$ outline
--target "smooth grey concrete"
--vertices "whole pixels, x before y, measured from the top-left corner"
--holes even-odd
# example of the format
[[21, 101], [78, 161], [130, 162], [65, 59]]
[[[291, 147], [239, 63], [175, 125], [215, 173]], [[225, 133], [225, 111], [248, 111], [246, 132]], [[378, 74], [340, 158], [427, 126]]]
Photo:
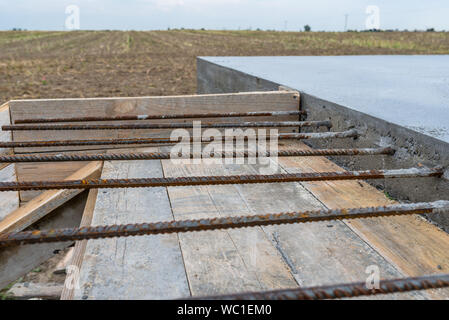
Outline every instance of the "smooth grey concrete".
[[389, 56], [379, 55], [377, 56], [338, 56], [274, 57], [205, 57], [204, 60], [254, 76], [269, 82], [278, 83], [285, 85], [367, 114], [418, 131], [449, 143], [449, 55], [429, 55]]
[[[285, 86], [301, 92], [301, 108], [308, 112], [307, 120], [331, 120], [333, 124], [332, 131], [340, 131], [355, 128], [364, 133], [359, 139], [308, 140], [308, 144], [314, 147], [347, 148], [384, 146], [389, 145], [398, 150], [394, 156], [375, 156], [333, 157], [334, 161], [346, 168], [354, 170], [365, 169], [393, 169], [420, 166], [442, 166], [446, 168], [445, 178], [395, 179], [371, 181], [373, 185], [388, 192], [391, 196], [404, 201], [429, 201], [449, 199], [449, 137], [446, 129], [449, 125], [449, 106], [446, 100], [449, 96], [449, 89], [443, 85], [447, 82], [443, 70], [449, 70], [449, 56], [400, 56], [394, 57], [352, 56], [348, 57], [216, 57], [198, 58], [197, 65], [198, 93], [217, 93], [278, 90], [279, 86]], [[387, 78], [388, 71], [386, 66], [360, 66], [362, 60], [369, 61], [389, 61], [388, 68], [398, 65], [397, 72], [390, 71], [391, 78]], [[449, 215], [440, 214], [428, 217], [449, 232]], [[320, 58], [333, 60], [333, 67], [326, 72], [335, 74], [324, 75], [325, 67], [317, 62]], [[406, 108], [412, 103], [408, 97], [398, 97], [393, 102], [392, 98], [394, 90], [413, 97], [415, 108]], [[417, 128], [421, 118], [426, 125], [422, 130]], [[356, 93], [359, 89], [369, 97], [355, 98], [361, 94]], [[411, 84], [415, 80], [426, 88]], [[424, 68], [425, 61], [429, 62], [429, 71]], [[334, 89], [331, 82], [341, 82], [335, 86], [340, 89]], [[410, 63], [408, 69], [401, 58]], [[407, 83], [414, 92], [407, 92]], [[260, 66], [260, 71], [254, 72], [255, 67]], [[371, 90], [368, 78], [373, 80]], [[438, 60], [442, 71], [438, 71]], [[342, 66], [335, 62], [340, 59]], [[382, 82], [380, 74], [385, 74]], [[289, 68], [289, 61], [294, 61]], [[446, 103], [443, 107], [438, 103]], [[432, 69], [435, 79], [431, 76]], [[419, 69], [423, 72], [419, 76]], [[273, 74], [266, 74], [271, 70]], [[402, 113], [397, 112], [398, 107]]]

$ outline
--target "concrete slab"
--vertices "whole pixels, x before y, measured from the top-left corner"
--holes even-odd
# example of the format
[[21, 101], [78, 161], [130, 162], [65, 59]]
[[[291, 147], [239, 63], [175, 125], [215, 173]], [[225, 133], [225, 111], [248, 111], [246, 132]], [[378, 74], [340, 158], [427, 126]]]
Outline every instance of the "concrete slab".
[[380, 55], [378, 56], [301, 56], [279, 57], [201, 57], [200, 59], [231, 69], [243, 72], [266, 81], [277, 83], [349, 108], [416, 131], [449, 143], [449, 55], [392, 55], [388, 56]]
[[[332, 131], [342, 131], [354, 128], [361, 132], [359, 139], [333, 139], [311, 140], [306, 143], [315, 148], [359, 148], [381, 146], [392, 146], [396, 151], [396, 155], [389, 157], [331, 157], [335, 162], [346, 169], [356, 170], [377, 169], [394, 169], [421, 166], [442, 166], [445, 170], [444, 177], [449, 177], [449, 55], [435, 56], [350, 56], [290, 57], [198, 57], [197, 62], [197, 92], [201, 94], [278, 90], [281, 85], [300, 92], [300, 107], [307, 112], [307, 120], [329, 120], [333, 123]], [[436, 179], [409, 179], [402, 181], [391, 179], [370, 182], [376, 187], [384, 190], [393, 197], [399, 200], [419, 202], [449, 199], [449, 179]], [[428, 216], [449, 233], [449, 216], [442, 214]]]

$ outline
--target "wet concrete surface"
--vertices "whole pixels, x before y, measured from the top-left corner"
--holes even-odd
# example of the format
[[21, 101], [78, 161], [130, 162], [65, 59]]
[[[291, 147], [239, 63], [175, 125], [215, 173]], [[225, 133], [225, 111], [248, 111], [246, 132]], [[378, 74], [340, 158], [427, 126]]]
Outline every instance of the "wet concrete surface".
[[263, 79], [286, 86], [317, 97], [413, 130], [449, 143], [449, 55], [380, 55], [378, 56], [306, 56], [284, 57], [201, 57], [201, 59]]

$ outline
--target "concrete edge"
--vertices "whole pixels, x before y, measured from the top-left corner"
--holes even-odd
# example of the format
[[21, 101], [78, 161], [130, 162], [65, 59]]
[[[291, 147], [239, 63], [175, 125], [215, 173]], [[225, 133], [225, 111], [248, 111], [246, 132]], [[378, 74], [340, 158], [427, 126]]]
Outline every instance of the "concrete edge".
[[[423, 166], [431, 167], [438, 166], [445, 167], [445, 178], [435, 178], [375, 180], [370, 183], [385, 192], [389, 196], [405, 202], [409, 201], [413, 202], [424, 201], [449, 200], [449, 144], [437, 139], [401, 126], [386, 121], [321, 98], [308, 94], [299, 88], [293, 88], [301, 93], [301, 109], [308, 111], [307, 120], [331, 120], [333, 124], [332, 131], [343, 131], [354, 127], [364, 134], [357, 139], [311, 140], [306, 143], [315, 148], [357, 148], [381, 146], [391, 146], [397, 150], [395, 156], [332, 157], [333, 161], [347, 169], [355, 170], [378, 169], [393, 169]], [[226, 93], [252, 91], [268, 91], [277, 90], [283, 84], [270, 81], [230, 68], [224, 67], [200, 57], [197, 60], [197, 90], [198, 94], [211, 93]], [[449, 219], [447, 215], [440, 214], [429, 216], [429, 218], [449, 233]]]

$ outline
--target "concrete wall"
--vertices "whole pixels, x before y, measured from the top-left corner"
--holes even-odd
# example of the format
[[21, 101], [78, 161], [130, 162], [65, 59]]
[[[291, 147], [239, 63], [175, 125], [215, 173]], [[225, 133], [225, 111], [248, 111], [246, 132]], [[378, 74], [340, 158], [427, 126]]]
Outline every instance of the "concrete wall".
[[[449, 200], [449, 144], [437, 139], [365, 114], [320, 98], [301, 92], [301, 88], [293, 88], [301, 93], [301, 108], [308, 112], [307, 120], [331, 120], [333, 124], [332, 131], [340, 131], [355, 128], [363, 132], [362, 136], [356, 139], [336, 139], [320, 141], [312, 140], [305, 142], [313, 147], [320, 148], [351, 148], [385, 146], [390, 145], [398, 151], [393, 156], [332, 157], [334, 161], [345, 168], [353, 170], [380, 169], [395, 169], [422, 166], [445, 166], [445, 178], [393, 179], [370, 181], [373, 185], [399, 200], [416, 202], [421, 201]], [[198, 58], [197, 63], [198, 94], [255, 91], [268, 91], [277, 90], [282, 84], [269, 81], [235, 70], [223, 67]], [[449, 232], [449, 216], [443, 214], [428, 216], [431, 220]]]

